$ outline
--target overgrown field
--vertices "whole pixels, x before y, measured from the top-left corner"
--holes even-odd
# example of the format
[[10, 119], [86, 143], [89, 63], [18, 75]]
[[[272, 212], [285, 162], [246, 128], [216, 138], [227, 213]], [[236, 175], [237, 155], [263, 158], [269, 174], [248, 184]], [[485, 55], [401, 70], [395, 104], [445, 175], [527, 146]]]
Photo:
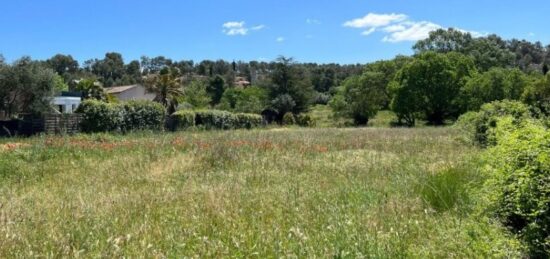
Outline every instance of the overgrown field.
[[70, 137], [41, 137], [19, 140], [0, 140], [0, 257], [155, 257], [250, 257], [254, 258], [295, 257], [369, 257], [388, 258], [411, 257], [517, 257], [521, 248], [518, 242], [484, 212], [485, 201], [479, 187], [484, 179], [475, 158], [479, 150], [458, 141], [450, 128], [393, 129], [378, 128], [374, 129], [274, 129], [270, 130], [163, 133], [145, 133], [122, 136], [106, 135], [86, 135]]

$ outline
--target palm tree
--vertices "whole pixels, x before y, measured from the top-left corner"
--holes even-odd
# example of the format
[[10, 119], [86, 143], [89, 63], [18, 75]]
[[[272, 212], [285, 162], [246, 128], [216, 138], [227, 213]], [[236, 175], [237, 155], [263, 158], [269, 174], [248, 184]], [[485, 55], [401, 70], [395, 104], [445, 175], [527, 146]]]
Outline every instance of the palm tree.
[[168, 114], [174, 113], [179, 103], [179, 100], [184, 94], [180, 80], [168, 71], [161, 71], [161, 73], [157, 75], [151, 75], [147, 77], [144, 81], [145, 85], [149, 92], [156, 94], [154, 101], [161, 103], [167, 110]]

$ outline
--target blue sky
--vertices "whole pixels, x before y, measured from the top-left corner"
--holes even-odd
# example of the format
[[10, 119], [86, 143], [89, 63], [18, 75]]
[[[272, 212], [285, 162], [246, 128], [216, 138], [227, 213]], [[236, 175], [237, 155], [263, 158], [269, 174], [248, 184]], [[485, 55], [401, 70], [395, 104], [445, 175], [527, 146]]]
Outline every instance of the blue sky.
[[125, 0], [0, 0], [0, 52], [9, 62], [26, 54], [36, 59], [45, 59], [57, 53], [70, 54], [81, 62], [91, 58], [102, 58], [107, 51], [121, 52], [127, 62], [143, 55], [153, 56], [162, 55], [176, 60], [185, 59], [201, 60], [208, 59], [246, 60], [272, 60], [279, 55], [290, 56], [301, 62], [340, 63], [361, 63], [390, 58], [398, 54], [412, 54], [411, 47], [416, 39], [424, 37], [428, 30], [439, 27], [455, 27], [478, 34], [495, 33], [506, 38], [522, 38], [550, 45], [549, 21], [550, 5], [546, 0], [445, 0], [396, 0], [392, 1], [372, 0], [236, 0], [232, 1], [208, 0], [159, 0], [155, 1]]

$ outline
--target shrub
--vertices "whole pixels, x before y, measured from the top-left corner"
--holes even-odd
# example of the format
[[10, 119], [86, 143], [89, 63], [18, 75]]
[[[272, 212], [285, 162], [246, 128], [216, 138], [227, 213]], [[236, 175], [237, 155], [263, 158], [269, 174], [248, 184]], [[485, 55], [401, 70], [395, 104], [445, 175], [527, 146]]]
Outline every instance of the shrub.
[[87, 100], [82, 102], [76, 111], [77, 113], [81, 113], [83, 116], [81, 123], [81, 127], [83, 132], [104, 132], [120, 130], [123, 123], [124, 117], [124, 111], [120, 105], [112, 104], [94, 100]]
[[282, 122], [283, 122], [283, 125], [292, 125], [296, 124], [296, 121], [294, 115], [290, 112], [288, 112], [284, 114]]
[[170, 116], [170, 122], [167, 128], [173, 131], [181, 130], [191, 128], [195, 126], [196, 115], [194, 111], [186, 110], [180, 110], [182, 111], [178, 111]]
[[504, 100], [505, 101], [497, 101], [483, 105], [479, 112], [470, 112], [463, 115], [459, 118], [456, 124], [456, 127], [462, 130], [466, 134], [467, 138], [476, 144], [485, 147], [490, 145], [494, 145], [496, 141], [494, 133], [494, 129], [498, 120], [506, 116], [512, 116], [514, 125], [518, 125], [527, 119], [531, 118], [528, 106], [520, 102]]
[[443, 171], [432, 174], [428, 173], [423, 175], [418, 187], [418, 191], [423, 201], [436, 211], [439, 212], [444, 212], [454, 208], [464, 208], [470, 199], [467, 187], [467, 184], [471, 181], [472, 176], [466, 167], [450, 168]]
[[259, 127], [263, 124], [263, 119], [261, 115], [253, 114], [241, 113], [237, 113], [236, 115], [235, 113], [237, 123], [235, 128], [242, 128], [249, 129]]
[[544, 258], [550, 256], [550, 131], [542, 125], [530, 120], [526, 120], [518, 126], [512, 116], [500, 121], [495, 134], [498, 139], [498, 144], [487, 152], [491, 180], [488, 185], [498, 214], [506, 225], [510, 227], [520, 235], [529, 246], [532, 258]]
[[202, 128], [207, 129], [233, 129], [236, 121], [235, 117], [232, 113], [224, 111], [214, 110], [200, 110], [196, 112], [196, 125]]
[[296, 116], [296, 122], [299, 126], [306, 127], [314, 127], [315, 125], [315, 121], [307, 114], [298, 114], [300, 115]]
[[76, 112], [83, 115], [81, 126], [83, 132], [98, 132], [121, 131], [125, 132], [137, 130], [159, 130], [163, 127], [165, 115], [165, 110], [160, 104], [148, 101], [133, 101], [125, 103], [116, 104], [103, 102], [94, 100], [85, 100], [79, 107]]
[[164, 107], [160, 104], [155, 102], [147, 101], [132, 101], [121, 104], [124, 110], [124, 117], [122, 126], [122, 130], [126, 132], [128, 131], [141, 130], [158, 130], [162, 129], [166, 114]]

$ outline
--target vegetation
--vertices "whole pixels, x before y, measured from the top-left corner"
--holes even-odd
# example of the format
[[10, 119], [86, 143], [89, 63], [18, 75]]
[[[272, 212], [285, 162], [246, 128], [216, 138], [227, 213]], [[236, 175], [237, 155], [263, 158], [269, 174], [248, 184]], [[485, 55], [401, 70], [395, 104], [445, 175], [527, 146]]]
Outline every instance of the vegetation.
[[[82, 135], [70, 137], [47, 136], [16, 140], [0, 140], [6, 147], [0, 156], [0, 198], [2, 217], [0, 228], [0, 257], [27, 257], [32, 256], [79, 257], [250, 257], [359, 257], [363, 256], [384, 257], [522, 257], [522, 245], [487, 215], [480, 212], [487, 205], [477, 190], [481, 175], [471, 158], [479, 151], [455, 140], [456, 133], [450, 128], [386, 129], [301, 129], [179, 133], [171, 134], [145, 133], [125, 135]], [[423, 184], [436, 187], [445, 193], [466, 195], [457, 199], [450, 195], [441, 202], [435, 202], [439, 196], [427, 194]], [[433, 180], [424, 180], [427, 175], [433, 175]], [[451, 172], [452, 176], [438, 176]]]
[[83, 115], [81, 125], [83, 132], [106, 132], [117, 131], [128, 132], [140, 130], [161, 130], [164, 126], [166, 113], [163, 107], [159, 103], [144, 101], [134, 101], [118, 104], [107, 103], [94, 100], [86, 100], [78, 107], [77, 112]]
[[530, 254], [534, 257], [544, 258], [548, 256], [550, 251], [550, 139], [550, 131], [546, 128], [535, 122], [528, 120], [518, 126], [514, 118], [506, 117], [501, 119], [497, 128], [497, 134], [498, 144], [489, 150], [487, 156], [490, 166], [487, 170], [491, 178], [489, 183], [491, 196], [496, 207], [496, 211], [504, 223], [521, 236], [529, 246]]

